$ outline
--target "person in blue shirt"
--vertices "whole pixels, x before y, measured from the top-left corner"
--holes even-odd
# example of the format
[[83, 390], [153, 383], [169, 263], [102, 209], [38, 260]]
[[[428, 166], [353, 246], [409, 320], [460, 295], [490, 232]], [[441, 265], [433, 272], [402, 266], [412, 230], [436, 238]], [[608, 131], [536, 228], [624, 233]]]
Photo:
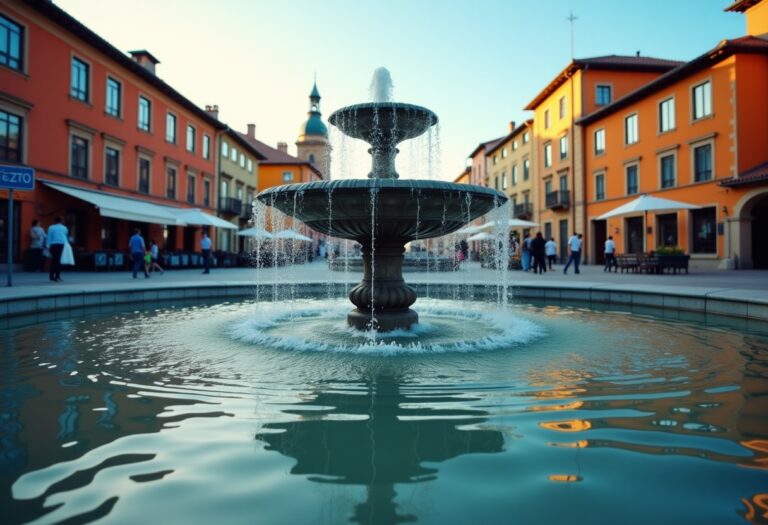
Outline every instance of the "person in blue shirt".
[[54, 220], [54, 224], [49, 226], [46, 238], [47, 246], [51, 257], [49, 272], [49, 277], [51, 281], [61, 281], [61, 257], [65, 244], [68, 243], [68, 228], [63, 224], [63, 220], [61, 216], [57, 216]]
[[130, 249], [133, 261], [133, 278], [136, 279], [139, 270], [143, 270], [145, 278], [149, 278], [150, 276], [144, 264], [144, 260], [146, 249], [144, 240], [139, 229], [137, 227], [134, 231], [134, 235], [129, 239], [129, 249]]
[[202, 236], [200, 241], [200, 245], [202, 253], [204, 268], [203, 274], [210, 274], [210, 259], [212, 242], [207, 233], [203, 231]]

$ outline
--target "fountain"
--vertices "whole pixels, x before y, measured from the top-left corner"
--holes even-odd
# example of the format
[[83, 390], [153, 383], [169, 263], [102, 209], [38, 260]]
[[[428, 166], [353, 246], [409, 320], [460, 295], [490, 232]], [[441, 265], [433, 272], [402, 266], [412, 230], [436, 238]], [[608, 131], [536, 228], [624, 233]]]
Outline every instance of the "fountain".
[[420, 136], [437, 123], [438, 117], [426, 107], [390, 101], [391, 80], [385, 68], [378, 68], [371, 86], [375, 101], [341, 108], [329, 116], [329, 121], [347, 135], [369, 143], [373, 166], [367, 179], [324, 181], [279, 186], [262, 191], [257, 197], [261, 201], [302, 221], [310, 227], [327, 235], [356, 241], [362, 246], [363, 280], [350, 291], [349, 298], [356, 308], [346, 316], [350, 326], [364, 330], [370, 329], [382, 332], [409, 328], [418, 321], [418, 314], [410, 308], [417, 299], [415, 291], [404, 282], [402, 272], [405, 244], [416, 239], [426, 239], [452, 233], [467, 223], [507, 201], [507, 197], [499, 191], [483, 187], [425, 180], [400, 180], [395, 168], [395, 159], [399, 142]]

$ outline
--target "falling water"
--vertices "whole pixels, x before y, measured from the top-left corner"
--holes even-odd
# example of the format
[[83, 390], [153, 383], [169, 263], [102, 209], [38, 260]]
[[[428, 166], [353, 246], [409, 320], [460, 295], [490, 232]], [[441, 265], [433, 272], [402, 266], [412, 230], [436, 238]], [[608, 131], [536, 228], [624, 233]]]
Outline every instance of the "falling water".
[[371, 283], [371, 302], [370, 306], [371, 310], [371, 330], [375, 342], [376, 337], [375, 302], [375, 250], [376, 228], [376, 209], [378, 188], [371, 188], [370, 193], [371, 223], [371, 245], [370, 249]]
[[[326, 254], [329, 261], [332, 261], [331, 252], [327, 251], [332, 249], [332, 243], [331, 243], [333, 232], [333, 215], [332, 198], [333, 189], [329, 187], [327, 191], [328, 201], [328, 233], [326, 237]], [[327, 282], [327, 297], [330, 301], [334, 296], [333, 289], [333, 283], [330, 278]]]

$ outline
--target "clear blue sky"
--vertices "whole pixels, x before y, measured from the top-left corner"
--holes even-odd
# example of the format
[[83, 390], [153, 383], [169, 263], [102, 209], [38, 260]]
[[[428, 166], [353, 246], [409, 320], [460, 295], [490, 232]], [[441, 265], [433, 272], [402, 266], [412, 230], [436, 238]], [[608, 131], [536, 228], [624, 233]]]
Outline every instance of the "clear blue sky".
[[[741, 37], [747, 28], [742, 14], [723, 12], [732, 0], [327, 0], [53, 0], [61, 7], [122, 51], [146, 48], [160, 60], [158, 75], [198, 105], [219, 104], [221, 120], [244, 132], [248, 122], [257, 124], [257, 138], [271, 145], [284, 140], [293, 149], [300, 125], [306, 117], [308, 97], [315, 74], [322, 97], [321, 108], [325, 121], [334, 109], [368, 100], [368, 88], [374, 68], [385, 65], [391, 72], [395, 87], [394, 100], [428, 106], [440, 117], [439, 177], [450, 181], [464, 169], [466, 157], [480, 142], [504, 135], [509, 121], [531, 118], [522, 108], [571, 60], [568, 14], [574, 13], [574, 55], [578, 58], [615, 54], [642, 55], [688, 61], [716, 46], [721, 39]], [[332, 169], [349, 172], [351, 166], [338, 158], [350, 148], [336, 143]], [[353, 166], [364, 178], [367, 166]]]

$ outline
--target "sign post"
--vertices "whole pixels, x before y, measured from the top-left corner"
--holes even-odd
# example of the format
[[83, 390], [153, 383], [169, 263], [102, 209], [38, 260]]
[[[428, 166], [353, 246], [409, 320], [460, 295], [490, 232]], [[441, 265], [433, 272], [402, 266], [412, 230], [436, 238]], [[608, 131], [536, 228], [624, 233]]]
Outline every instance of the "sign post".
[[7, 287], [12, 286], [13, 261], [13, 233], [14, 229], [13, 220], [13, 208], [14, 190], [19, 190], [30, 191], [34, 190], [35, 180], [35, 173], [33, 168], [22, 166], [16, 166], [0, 165], [0, 189], [9, 189], [8, 206], [8, 222], [7, 241]]

